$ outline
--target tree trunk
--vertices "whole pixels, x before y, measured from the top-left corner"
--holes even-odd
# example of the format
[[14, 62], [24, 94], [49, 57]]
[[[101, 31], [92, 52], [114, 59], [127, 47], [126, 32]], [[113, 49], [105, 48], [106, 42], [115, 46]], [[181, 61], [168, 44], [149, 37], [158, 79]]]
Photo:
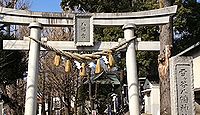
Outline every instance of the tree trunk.
[[[171, 111], [170, 96], [170, 87], [169, 70], [169, 59], [171, 55], [171, 51], [173, 38], [172, 21], [172, 17], [170, 17], [170, 19], [169, 23], [164, 25], [160, 26], [160, 54], [158, 60], [159, 65], [158, 70], [159, 70], [160, 86], [160, 115], [171, 115]], [[164, 7], [171, 6], [172, 2], [171, 0], [159, 0], [160, 8]]]

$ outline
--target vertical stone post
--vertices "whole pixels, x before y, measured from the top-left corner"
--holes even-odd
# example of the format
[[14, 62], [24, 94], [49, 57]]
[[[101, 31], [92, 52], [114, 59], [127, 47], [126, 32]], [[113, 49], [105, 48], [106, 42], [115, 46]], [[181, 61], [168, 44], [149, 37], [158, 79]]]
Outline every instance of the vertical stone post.
[[4, 101], [0, 100], [0, 115], [4, 115], [3, 112], [4, 112], [3, 109], [3, 102]]
[[[30, 40], [30, 47], [29, 56], [28, 69], [27, 84], [25, 106], [25, 115], [36, 115], [37, 101], [37, 91], [38, 73], [39, 69], [38, 67], [39, 59], [40, 45], [34, 41], [32, 40]], [[30, 24], [29, 27], [31, 30], [30, 36], [35, 39], [38, 40], [42, 39], [41, 38], [41, 31], [42, 27], [40, 23], [34, 22]]]
[[171, 103], [171, 115], [195, 115], [195, 109], [194, 92], [194, 87], [193, 68], [193, 59], [192, 57], [180, 56], [175, 56], [171, 58], [170, 59], [170, 85]]
[[[126, 53], [126, 59], [127, 75], [128, 91], [129, 103], [129, 107], [130, 115], [138, 115], [140, 114], [139, 105], [139, 98], [138, 83], [137, 68], [136, 57], [135, 44], [135, 40], [128, 45]], [[134, 29], [137, 27], [133, 24], [125, 24], [122, 29], [124, 30], [124, 36], [126, 40], [129, 40], [133, 38], [134, 36]]]
[[39, 112], [38, 115], [42, 115], [42, 104], [41, 103], [37, 106], [39, 106], [38, 109]]

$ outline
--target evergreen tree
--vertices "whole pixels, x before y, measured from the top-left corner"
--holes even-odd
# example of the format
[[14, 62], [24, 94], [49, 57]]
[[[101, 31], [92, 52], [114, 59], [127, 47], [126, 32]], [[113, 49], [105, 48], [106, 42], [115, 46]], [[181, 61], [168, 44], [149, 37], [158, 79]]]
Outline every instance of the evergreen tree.
[[3, 41], [3, 40], [14, 39], [13, 37], [6, 35], [5, 35], [2, 33], [0, 33], [1, 46], [0, 53], [0, 83], [3, 84], [9, 84], [13, 83], [16, 79], [23, 78], [27, 69], [27, 60], [25, 58], [25, 53], [18, 51], [4, 50], [2, 49]]
[[178, 9], [177, 13], [175, 17], [174, 26], [174, 35], [175, 33], [174, 40], [174, 53], [176, 54], [182, 51], [192, 45], [200, 41], [200, 7], [200, 3], [197, 2], [193, 0], [188, 0], [184, 1], [178, 0], [174, 3], [178, 5]]

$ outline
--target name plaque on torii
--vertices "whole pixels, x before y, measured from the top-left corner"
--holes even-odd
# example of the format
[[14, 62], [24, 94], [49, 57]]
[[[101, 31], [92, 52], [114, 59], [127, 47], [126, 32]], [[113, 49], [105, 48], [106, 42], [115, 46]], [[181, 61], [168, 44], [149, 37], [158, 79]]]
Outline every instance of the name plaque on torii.
[[75, 17], [75, 23], [74, 27], [75, 31], [74, 30], [75, 34], [75, 42], [76, 46], [91, 46], [95, 45], [93, 43], [93, 23], [92, 25], [93, 20], [92, 15], [86, 14], [76, 14]]

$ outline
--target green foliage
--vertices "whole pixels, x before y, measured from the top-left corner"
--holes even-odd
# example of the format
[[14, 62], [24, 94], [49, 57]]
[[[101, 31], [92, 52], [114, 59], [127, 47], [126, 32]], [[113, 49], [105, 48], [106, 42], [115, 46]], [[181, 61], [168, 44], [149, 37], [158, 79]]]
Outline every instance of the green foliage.
[[61, 5], [61, 6], [63, 9], [67, 6], [68, 6], [72, 9], [74, 9], [74, 6], [80, 6], [86, 11], [91, 13], [106, 12], [104, 13], [120, 12], [124, 12], [137, 11], [153, 9], [158, 8], [158, 5], [156, 0], [150, 0], [142, 1], [144, 0], [139, 0], [136, 2], [133, 1], [135, 0], [62, 0]]
[[[138, 73], [139, 77], [153, 77], [154, 79], [158, 78], [157, 65], [158, 65], [157, 62], [157, 57], [159, 52], [140, 51], [137, 51], [137, 59]], [[159, 27], [157, 26], [140, 26], [142, 27], [138, 27], [138, 29], [136, 31], [136, 35], [140, 38], [142, 38], [142, 41], [159, 41], [159, 30], [158, 32]]]
[[158, 65], [157, 61], [157, 57], [159, 53], [160, 52], [156, 52], [142, 51], [137, 51], [137, 60], [138, 72], [138, 76], [141, 77], [146, 77], [150, 79], [158, 80], [158, 74], [157, 65]]
[[176, 1], [176, 3], [174, 3], [178, 5], [178, 11], [175, 17], [174, 24], [175, 39], [174, 46], [174, 53], [176, 54], [182, 51], [188, 47], [200, 41], [199, 39], [200, 37], [200, 3], [198, 3], [192, 0], [190, 0], [182, 3], [182, 1]]
[[26, 65], [27, 67], [26, 61], [24, 57], [25, 57], [25, 54], [19, 51], [3, 50], [2, 49], [2, 41], [8, 39], [14, 39], [13, 37], [5, 35], [2, 33], [0, 33], [1, 48], [0, 51], [0, 83], [3, 83], [8, 84], [13, 83], [16, 79], [21, 78], [25, 77], [24, 76], [24, 74], [27, 68]]
[[81, 5], [81, 7], [85, 10], [89, 12], [116, 12], [120, 11], [122, 12], [128, 10], [126, 9], [130, 9], [130, 6], [131, 4], [129, 0], [113, 0], [115, 1], [109, 0], [62, 0], [61, 5], [62, 9], [63, 8], [67, 5], [68, 2], [69, 7], [72, 9], [74, 9], [74, 6], [78, 6]]
[[96, 41], [118, 41], [118, 38], [123, 38], [123, 32], [121, 28], [122, 27], [112, 27], [100, 28], [96, 27], [94, 33], [94, 37]]

